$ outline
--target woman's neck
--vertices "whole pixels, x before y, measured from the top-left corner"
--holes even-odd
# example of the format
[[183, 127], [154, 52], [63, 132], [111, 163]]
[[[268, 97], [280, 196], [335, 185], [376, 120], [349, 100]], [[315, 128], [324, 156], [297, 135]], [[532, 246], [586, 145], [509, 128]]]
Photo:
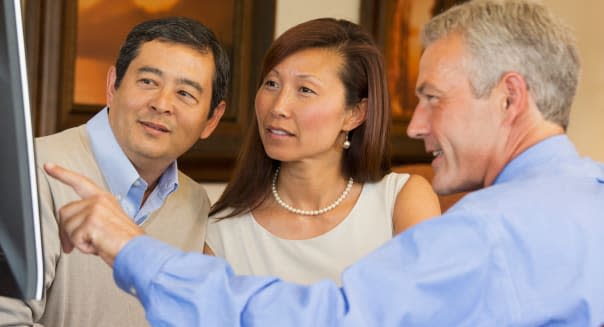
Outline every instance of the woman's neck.
[[348, 183], [348, 176], [343, 176], [340, 165], [331, 164], [325, 165], [297, 164], [285, 163], [280, 167], [275, 186], [281, 199], [290, 205], [299, 208], [321, 208], [330, 204], [341, 195]]

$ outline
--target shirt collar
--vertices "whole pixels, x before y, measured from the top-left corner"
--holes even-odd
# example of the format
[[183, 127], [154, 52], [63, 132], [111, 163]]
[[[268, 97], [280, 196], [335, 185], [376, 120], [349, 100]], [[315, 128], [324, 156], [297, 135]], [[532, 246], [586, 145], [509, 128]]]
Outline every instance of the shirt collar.
[[[108, 108], [106, 107], [87, 122], [86, 126], [93, 153], [110, 191], [115, 195], [124, 198], [132, 186], [137, 180], [142, 179], [122, 149], [117, 141], [109, 123], [108, 116]], [[160, 177], [157, 187], [163, 197], [177, 189], [178, 183], [178, 170], [176, 161], [172, 162]]]
[[507, 164], [496, 179], [494, 184], [502, 183], [512, 179], [538, 173], [544, 171], [548, 166], [548, 161], [566, 158], [579, 158], [577, 151], [567, 135], [563, 134], [547, 138], [530, 147], [523, 152]]
[[160, 177], [157, 187], [160, 193], [160, 197], [165, 197], [177, 189], [178, 185], [178, 173], [177, 162], [173, 161], [166, 169]]

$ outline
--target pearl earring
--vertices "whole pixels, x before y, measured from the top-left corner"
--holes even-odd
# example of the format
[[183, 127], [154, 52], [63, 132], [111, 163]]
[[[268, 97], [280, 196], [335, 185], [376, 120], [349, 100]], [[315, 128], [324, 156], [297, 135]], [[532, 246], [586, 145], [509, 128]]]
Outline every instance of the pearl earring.
[[351, 144], [348, 137], [348, 132], [345, 132], [345, 141], [343, 143], [343, 148], [346, 149], [350, 148]]

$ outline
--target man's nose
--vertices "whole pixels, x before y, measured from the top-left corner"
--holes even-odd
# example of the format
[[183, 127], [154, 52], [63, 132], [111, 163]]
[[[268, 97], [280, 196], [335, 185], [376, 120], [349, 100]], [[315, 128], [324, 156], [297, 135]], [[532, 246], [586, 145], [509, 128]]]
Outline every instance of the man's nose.
[[160, 113], [172, 112], [173, 108], [173, 98], [174, 96], [171, 91], [167, 90], [166, 88], [161, 88], [156, 94], [151, 103], [151, 107], [156, 111]]
[[430, 131], [430, 114], [428, 109], [425, 105], [421, 105], [421, 100], [416, 107], [407, 128], [407, 134], [409, 138], [416, 139], [421, 139], [425, 137]]

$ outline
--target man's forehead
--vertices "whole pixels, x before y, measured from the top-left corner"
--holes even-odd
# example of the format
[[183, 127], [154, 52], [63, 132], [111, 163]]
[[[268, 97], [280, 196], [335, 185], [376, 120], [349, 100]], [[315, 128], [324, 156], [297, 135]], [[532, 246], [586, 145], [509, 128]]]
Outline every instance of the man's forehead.
[[428, 45], [423, 52], [421, 57], [420, 64], [421, 66], [421, 61], [432, 60], [462, 61], [466, 53], [466, 45], [462, 36], [457, 33], [450, 33]]
[[461, 74], [465, 74], [464, 64], [465, 56], [465, 51], [462, 41], [450, 38], [442, 38], [428, 46], [423, 53], [420, 60], [417, 84], [418, 90], [431, 86], [433, 79], [445, 79], [457, 77]]
[[192, 45], [158, 39], [154, 39], [146, 42], [141, 43], [133, 60], [137, 58], [143, 54], [148, 55], [156, 54], [160, 51], [165, 54], [171, 55], [175, 51], [179, 51], [197, 54], [201, 57], [206, 58], [203, 62], [211, 63], [214, 67], [214, 55], [210, 48], [198, 48]]

